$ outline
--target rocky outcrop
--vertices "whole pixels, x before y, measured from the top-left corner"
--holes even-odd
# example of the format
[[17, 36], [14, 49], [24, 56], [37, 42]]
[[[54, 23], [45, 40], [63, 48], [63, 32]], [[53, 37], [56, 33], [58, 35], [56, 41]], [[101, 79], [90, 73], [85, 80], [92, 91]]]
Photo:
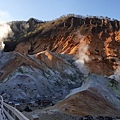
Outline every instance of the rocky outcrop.
[[85, 44], [89, 47], [88, 48], [85, 54], [89, 57], [90, 60], [86, 62], [85, 60], [85, 63], [88, 67], [90, 70], [90, 72], [95, 73], [101, 75], [106, 75], [108, 76], [114, 74], [118, 66], [120, 52], [119, 49], [120, 40], [119, 21], [115, 20], [111, 20], [108, 18], [101, 18], [103, 17], [98, 18], [94, 16], [95, 17], [88, 17], [84, 18], [80, 16], [70, 16], [66, 17], [63, 17], [58, 19], [54, 21], [46, 22], [39, 22], [34, 19], [31, 18], [30, 20], [25, 23], [29, 25], [29, 29], [32, 25], [34, 29], [32, 29], [28, 32], [19, 39], [17, 43], [11, 45], [11, 42], [6, 42], [5, 45], [5, 51], [14, 50], [23, 54], [33, 54], [41, 52], [46, 50], [51, 51], [57, 53], [71, 54], [75, 56], [78, 52], [79, 49], [81, 45], [87, 43]]
[[85, 90], [87, 91], [83, 91], [79, 93], [77, 93], [74, 95], [65, 100], [61, 103], [58, 106], [59, 109], [67, 113], [76, 114], [76, 115], [85, 116], [90, 115], [95, 117], [96, 116], [110, 116], [114, 117], [118, 116], [120, 111], [113, 106], [109, 103], [104, 100], [100, 95], [95, 95], [95, 91], [89, 91]]
[[[67, 73], [68, 72], [70, 74], [74, 73], [74, 72], [71, 68], [71, 64], [64, 59], [60, 58], [62, 57], [56, 56], [58, 55], [51, 52], [45, 51], [41, 52], [36, 54], [37, 59], [38, 59], [42, 62], [48, 67], [55, 70], [65, 73], [65, 69]], [[69, 71], [66, 70], [67, 68], [68, 70]]]
[[59, 109], [60, 111], [64, 111], [65, 113], [69, 113], [78, 115], [82, 116], [86, 116], [88, 115], [96, 117], [97, 116], [108, 116], [115, 117], [120, 115], [120, 110], [117, 108], [120, 108], [120, 100], [117, 96], [116, 92], [112, 92], [111, 89], [119, 89], [118, 91], [120, 90], [119, 88], [120, 84], [118, 83], [117, 83], [112, 86], [111, 83], [111, 79], [108, 79], [100, 76], [94, 75], [90, 75], [84, 82], [82, 86], [78, 88], [72, 90], [71, 92], [64, 100], [57, 104], [56, 105], [54, 109]]
[[[83, 74], [73, 65], [72, 64], [73, 62], [72, 57], [66, 56], [61, 57], [62, 55], [57, 54], [50, 52], [45, 51], [36, 55], [30, 55], [28, 56], [20, 53], [12, 52], [7, 54], [3, 53], [2, 52], [2, 56], [6, 59], [6, 61], [2, 60], [2, 66], [0, 66], [0, 83], [1, 81], [0, 88], [0, 93], [3, 97], [6, 102], [12, 101], [14, 103], [18, 102], [22, 104], [24, 103], [29, 104], [27, 103], [41, 101], [41, 105], [43, 108], [42, 103], [42, 101], [49, 101], [50, 104], [62, 99], [68, 94], [70, 90], [79, 86], [81, 86]], [[51, 57], [52, 65], [47, 57]], [[42, 59], [40, 59], [40, 55]], [[46, 57], [45, 61], [44, 57]]]
[[49, 107], [41, 111], [42, 110], [37, 110], [37, 113], [33, 112], [30, 114], [34, 115], [38, 115], [41, 120], [45, 119], [48, 120], [50, 119], [55, 120], [58, 118], [62, 119], [63, 120], [67, 119], [74, 120], [72, 119], [78, 120], [82, 119], [81, 120], [85, 119], [89, 120], [115, 120], [119, 119], [120, 113], [120, 83], [112, 79], [109, 79], [105, 77], [91, 74], [93, 75], [89, 75], [84, 81], [81, 87], [76, 88], [71, 90], [71, 91], [63, 100], [59, 102], [55, 105], [51, 107]]
[[[34, 103], [38, 105], [36, 106], [44, 107], [42, 102], [39, 105], [39, 101], [47, 101], [51, 104], [56, 104], [54, 107], [49, 110], [56, 111], [67, 114], [74, 114], [80, 116], [84, 116], [88, 115], [95, 116], [109, 116], [114, 117], [119, 116], [120, 110], [120, 87], [119, 83], [120, 77], [119, 72], [120, 68], [120, 52], [119, 48], [120, 44], [120, 26], [119, 21], [115, 20], [110, 20], [109, 18], [85, 17], [72, 15], [63, 17], [53, 21], [43, 22], [32, 18], [26, 22], [13, 22], [10, 24], [14, 34], [13, 36], [9, 36], [5, 44], [4, 52], [0, 52], [0, 94], [3, 95], [4, 100], [7, 102], [11, 101], [15, 103], [17, 102], [21, 103]], [[96, 74], [104, 76], [103, 77], [91, 74]], [[57, 104], [58, 100], [63, 100]], [[114, 79], [117, 78], [117, 81]], [[110, 78], [108, 79], [108, 75]]]
[[46, 67], [43, 65], [41, 65], [32, 59], [28, 56], [25, 56], [19, 53], [14, 53], [13, 52], [14, 56], [15, 57], [9, 58], [9, 60], [5, 63], [4, 64], [0, 69], [0, 71], [3, 71], [1, 72], [0, 81], [2, 81], [10, 75], [19, 67], [23, 65], [30, 66], [40, 69], [45, 70]]

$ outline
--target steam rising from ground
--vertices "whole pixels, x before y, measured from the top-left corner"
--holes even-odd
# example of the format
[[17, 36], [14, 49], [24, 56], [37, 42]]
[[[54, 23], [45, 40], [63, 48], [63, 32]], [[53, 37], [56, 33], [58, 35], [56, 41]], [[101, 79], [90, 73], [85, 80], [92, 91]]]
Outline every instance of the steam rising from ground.
[[114, 75], [109, 76], [109, 78], [117, 80], [119, 83], [120, 81], [120, 61], [118, 61], [117, 64], [118, 64], [117, 68], [114, 73]]
[[88, 51], [88, 47], [89, 47], [85, 40], [84, 41], [84, 36], [83, 36], [79, 34], [77, 35], [78, 37], [79, 40], [80, 38], [80, 44], [79, 49], [77, 55], [76, 55], [78, 59], [75, 61], [75, 64], [84, 75], [85, 76], [87, 76], [89, 72], [88, 68], [86, 67], [85, 62], [88, 62], [90, 60], [87, 54], [85, 53]]
[[5, 46], [3, 42], [4, 42], [4, 39], [8, 37], [9, 34], [12, 34], [12, 31], [9, 25], [5, 23], [0, 23], [0, 51], [4, 49], [4, 45]]
[[120, 81], [120, 62], [114, 74], [115, 78], [119, 83]]

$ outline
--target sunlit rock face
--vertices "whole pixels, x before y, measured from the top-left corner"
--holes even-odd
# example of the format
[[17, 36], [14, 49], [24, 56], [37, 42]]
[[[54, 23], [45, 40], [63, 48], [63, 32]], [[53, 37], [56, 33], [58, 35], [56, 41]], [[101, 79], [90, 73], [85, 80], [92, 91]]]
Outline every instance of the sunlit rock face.
[[[120, 29], [119, 21], [101, 17], [100, 18], [94, 17], [85, 17], [73, 15], [69, 15], [52, 21], [40, 21], [36, 19], [32, 18], [27, 21], [15, 21], [8, 23], [9, 32], [4, 32], [7, 37], [1, 37], [0, 46], [2, 51], [0, 54], [0, 93], [7, 102], [11, 101], [15, 103], [17, 102], [26, 104], [35, 102], [38, 106], [41, 105], [40, 107], [46, 107], [42, 104], [52, 105], [57, 104], [52, 108], [53, 112], [56, 108], [60, 112], [68, 113], [83, 116], [89, 115], [94, 116], [110, 116], [114, 117], [120, 114], [120, 92], [119, 88], [120, 76], [120, 63], [119, 59], [120, 53], [119, 47], [120, 47]], [[60, 103], [56, 104], [59, 100], [63, 100]]]
[[[12, 41], [5, 41], [5, 51], [13, 51], [19, 52], [25, 54], [35, 54], [46, 50], [57, 53], [67, 54], [71, 54], [73, 55], [83, 63], [83, 61], [87, 70], [88, 71], [101, 75], [105, 75], [109, 76], [114, 74], [119, 67], [119, 57], [118, 57], [120, 53], [119, 48], [120, 40], [119, 21], [115, 20], [111, 20], [107, 18], [100, 17], [100, 18], [93, 17], [89, 17], [85, 18], [81, 16], [70, 16], [66, 17], [63, 17], [53, 21], [47, 22], [38, 21], [38, 20], [32, 18], [27, 21], [28, 22], [23, 21], [19, 22], [13, 22], [10, 24], [11, 28], [14, 32], [13, 38], [11, 37], [10, 39], [15, 39]], [[19, 31], [19, 35], [17, 32], [15, 31]]]

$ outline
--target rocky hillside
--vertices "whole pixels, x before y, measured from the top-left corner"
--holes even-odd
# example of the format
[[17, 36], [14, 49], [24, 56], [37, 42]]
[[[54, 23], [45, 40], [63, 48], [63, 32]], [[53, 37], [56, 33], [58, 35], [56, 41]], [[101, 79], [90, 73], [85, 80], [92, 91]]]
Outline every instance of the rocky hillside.
[[[120, 50], [119, 52], [120, 40], [119, 21], [115, 20], [111, 20], [108, 18], [99, 18], [93, 17], [89, 18], [89, 17], [84, 18], [80, 16], [68, 16], [66, 17], [62, 17], [56, 20], [48, 22], [42, 22], [36, 21], [36, 23], [34, 19], [31, 19], [25, 23], [22, 22], [20, 27], [20, 25], [16, 25], [19, 23], [10, 24], [13, 31], [18, 31], [21, 33], [13, 32], [15, 33], [13, 37], [14, 39], [12, 43], [9, 40], [5, 42], [5, 51], [14, 51], [26, 54], [35, 54], [39, 52], [47, 50], [53, 52], [58, 53], [71, 54], [75, 56], [79, 59], [85, 59], [85, 63], [88, 67], [90, 71], [90, 72], [95, 73], [101, 75], [106, 75], [108, 76], [113, 74], [116, 70], [119, 63], [119, 58]], [[80, 51], [83, 51], [85, 55], [81, 55]], [[16, 26], [18, 28], [16, 29], [15, 29], [15, 24]]]
[[120, 22], [117, 20], [112, 20], [108, 18], [98, 17], [87, 17], [72, 15], [67, 15], [52, 21], [40, 21], [36, 19], [32, 18], [27, 21], [15, 21], [7, 23], [10, 27], [12, 33], [2, 40], [4, 40], [4, 48], [0, 55], [0, 93], [3, 97], [6, 102], [15, 104], [18, 103], [22, 105], [18, 109], [22, 111], [25, 110], [25, 106], [29, 106], [30, 110], [39, 109], [43, 108], [46, 106], [50, 106], [55, 104], [56, 105], [45, 110], [37, 112], [38, 116], [42, 114], [50, 114], [61, 113], [74, 115], [81, 116], [85, 116], [89, 115], [94, 117], [101, 116], [119, 117], [120, 115], [120, 57], [119, 59], [120, 53]]

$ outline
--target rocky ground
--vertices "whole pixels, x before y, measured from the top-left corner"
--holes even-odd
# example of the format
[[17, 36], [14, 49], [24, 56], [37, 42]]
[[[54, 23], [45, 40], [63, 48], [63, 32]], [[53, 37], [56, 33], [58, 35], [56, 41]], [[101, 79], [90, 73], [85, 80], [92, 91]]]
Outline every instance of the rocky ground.
[[26, 112], [23, 112], [23, 114], [24, 114], [30, 119], [32, 119], [34, 117], [35, 118], [39, 118], [41, 120], [120, 120], [120, 117], [114, 117], [104, 116], [100, 116], [94, 117], [89, 115], [82, 117], [78, 115], [66, 114], [62, 112], [55, 111], [43, 112], [39, 112], [39, 115], [37, 112], [39, 111], [35, 111], [30, 114]]
[[120, 52], [119, 48], [120, 46], [120, 22], [116, 20], [112, 20], [105, 18], [87, 17], [85, 18], [81, 16], [69, 15], [71, 16], [62, 17], [56, 20], [52, 21], [39, 21], [32, 18], [26, 22], [27, 21], [17, 21], [8, 23], [9, 27], [14, 34], [8, 34], [7, 38], [4, 39], [4, 48], [0, 53], [0, 93], [3, 97], [5, 102], [14, 105], [21, 111], [27, 111], [23, 113], [30, 118], [32, 115], [39, 116], [41, 120], [63, 120], [95, 119], [103, 120], [116, 119], [117, 116], [119, 120], [120, 112], [120, 64], [119, 60]]

